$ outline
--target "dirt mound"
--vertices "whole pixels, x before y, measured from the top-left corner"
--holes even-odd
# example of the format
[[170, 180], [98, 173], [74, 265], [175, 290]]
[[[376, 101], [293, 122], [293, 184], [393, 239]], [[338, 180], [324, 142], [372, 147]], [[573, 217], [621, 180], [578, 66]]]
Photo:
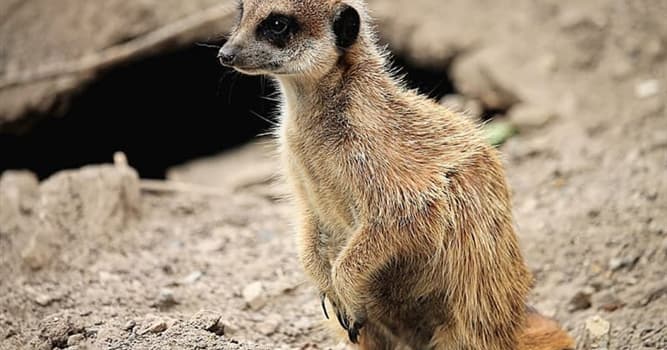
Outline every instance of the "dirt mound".
[[39, 185], [28, 172], [7, 172], [0, 182], [0, 219], [0, 247], [4, 255], [0, 265], [0, 349], [67, 347], [152, 349], [164, 347], [190, 349], [194, 347], [241, 349], [290, 348], [330, 342], [320, 323], [321, 312], [297, 265], [288, 222], [289, 207], [276, 201], [283, 195], [270, 186], [272, 174], [267, 172], [260, 183], [245, 183], [243, 193], [228, 193], [187, 185], [140, 182], [133, 170], [124, 166], [97, 166], [58, 174]]

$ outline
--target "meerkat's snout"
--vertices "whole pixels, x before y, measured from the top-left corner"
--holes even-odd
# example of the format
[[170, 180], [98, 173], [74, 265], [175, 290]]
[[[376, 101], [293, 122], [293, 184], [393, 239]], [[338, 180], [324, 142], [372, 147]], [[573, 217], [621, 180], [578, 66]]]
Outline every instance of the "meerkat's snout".
[[236, 55], [237, 49], [237, 48], [230, 45], [224, 45], [220, 50], [218, 54], [218, 58], [220, 62], [223, 66], [229, 67], [233, 67], [234, 64], [236, 60], [237, 54]]
[[219, 51], [217, 57], [221, 65], [227, 67], [235, 69], [243, 73], [252, 75], [266, 73], [267, 68], [271, 66], [275, 66], [275, 62], [272, 62], [268, 53], [263, 52], [261, 46], [249, 44], [247, 40], [234, 37], [231, 37], [223, 46]]

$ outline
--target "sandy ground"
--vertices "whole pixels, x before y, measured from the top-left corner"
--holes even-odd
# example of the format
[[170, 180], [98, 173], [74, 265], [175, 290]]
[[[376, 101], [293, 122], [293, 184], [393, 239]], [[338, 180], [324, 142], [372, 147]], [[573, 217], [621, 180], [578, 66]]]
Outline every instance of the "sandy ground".
[[[171, 177], [196, 179], [227, 183], [221, 190], [197, 187], [157, 189], [139, 182], [131, 171], [111, 166], [61, 174], [38, 185], [26, 174], [6, 173], [2, 181], [0, 299], [0, 349], [67, 347], [71, 348], [136, 349], [180, 348], [221, 349], [250, 348], [323, 349], [341, 346], [325, 332], [317, 297], [297, 265], [290, 222], [291, 208], [282, 198], [285, 190], [273, 178], [276, 163], [271, 160], [271, 143], [265, 143], [175, 170]], [[582, 132], [565, 143], [557, 143], [565, 129], [556, 124], [538, 133], [517, 137], [504, 147], [510, 179], [515, 193], [516, 218], [524, 251], [538, 281], [532, 301], [544, 312], [559, 319], [575, 336], [585, 337], [585, 320], [597, 314], [611, 323], [611, 349], [666, 349], [667, 282], [664, 267], [667, 262], [665, 156], [664, 119], [648, 118], [642, 132], [621, 123], [606, 128], [602, 135], [618, 135], [637, 141], [632, 149], [600, 141], [601, 135]], [[576, 162], [564, 155], [558, 144], [585, 148]], [[91, 195], [107, 198], [103, 204], [89, 205]]]
[[[415, 0], [397, 17], [388, 15], [390, 8], [374, 1], [384, 38], [398, 51], [425, 65], [452, 60], [451, 73], [458, 90], [488, 108], [510, 109], [508, 117], [521, 132], [502, 147], [514, 196], [516, 223], [525, 255], [537, 281], [531, 302], [547, 315], [557, 318], [587, 348], [585, 339], [597, 330], [610, 349], [667, 349], [667, 111], [666, 25], [660, 14], [665, 3], [647, 0], [632, 2], [518, 1], [510, 7], [506, 1], [486, 3], [486, 15], [464, 23], [460, 13], [471, 13], [479, 1], [452, 0], [448, 13], [433, 12], [428, 0]], [[271, 143], [266, 142], [172, 170], [170, 178], [199, 185], [162, 185], [140, 181], [131, 170], [122, 166], [95, 167], [59, 174], [39, 184], [29, 173], [5, 173], [0, 181], [0, 349], [312, 349], [345, 348], [324, 329], [318, 298], [297, 265], [292, 234], [292, 211], [279, 180]], [[454, 28], [466, 25], [469, 31], [432, 30], [445, 17]]]

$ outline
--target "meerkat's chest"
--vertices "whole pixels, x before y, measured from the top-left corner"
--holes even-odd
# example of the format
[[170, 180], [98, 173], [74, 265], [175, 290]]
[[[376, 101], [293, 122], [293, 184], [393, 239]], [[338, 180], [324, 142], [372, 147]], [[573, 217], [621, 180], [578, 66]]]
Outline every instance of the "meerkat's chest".
[[356, 191], [350, 190], [350, 184], [341, 174], [345, 173], [344, 164], [337, 153], [336, 149], [319, 144], [317, 140], [311, 140], [297, 130], [288, 131], [283, 139], [282, 151], [287, 167], [288, 177], [295, 187], [299, 188], [297, 194], [303, 196], [302, 200], [309, 205], [311, 210], [315, 213], [321, 223], [337, 232], [344, 232], [353, 230], [358, 224], [359, 215], [356, 208], [358, 200], [355, 196]]
[[296, 157], [293, 172], [296, 174], [295, 179], [304, 191], [305, 198], [313, 211], [316, 213], [320, 221], [330, 227], [334, 227], [338, 230], [343, 230], [352, 229], [357, 225], [358, 217], [355, 207], [356, 199], [348, 187], [336, 173], [342, 171], [335, 168], [337, 164], [316, 158], [312, 159], [294, 154], [292, 156]]

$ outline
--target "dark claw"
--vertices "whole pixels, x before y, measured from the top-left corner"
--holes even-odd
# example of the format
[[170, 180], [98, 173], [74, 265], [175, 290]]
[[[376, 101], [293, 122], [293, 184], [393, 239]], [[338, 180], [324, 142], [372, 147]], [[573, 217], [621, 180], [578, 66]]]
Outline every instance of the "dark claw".
[[349, 320], [348, 320], [346, 315], [345, 315], [339, 311], [337, 311], [336, 314], [337, 314], [337, 318], [341, 326], [346, 330], [350, 329], [349, 328]]
[[321, 304], [324, 315], [327, 318], [325, 319], [329, 319], [329, 317], [326, 306], [326, 294], [323, 293], [321, 296]]
[[348, 330], [348, 335], [351, 342], [355, 344], [358, 343], [358, 338], [360, 329], [364, 326], [362, 324], [358, 322], [354, 322], [353, 326]]

